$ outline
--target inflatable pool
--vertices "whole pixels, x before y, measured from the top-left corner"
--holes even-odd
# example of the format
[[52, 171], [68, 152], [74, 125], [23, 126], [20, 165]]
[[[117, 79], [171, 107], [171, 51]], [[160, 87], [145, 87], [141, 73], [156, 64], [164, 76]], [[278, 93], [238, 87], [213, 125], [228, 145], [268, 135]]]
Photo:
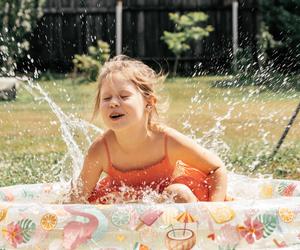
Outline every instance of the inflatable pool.
[[236, 199], [230, 202], [204, 202], [185, 204], [126, 204], [104, 205], [91, 205], [75, 204], [71, 205], [53, 204], [64, 190], [64, 186], [58, 183], [44, 184], [20, 185], [0, 188], [0, 249], [46, 249], [50, 250], [67, 249], [127, 250], [148, 249], [157, 250], [170, 249], [174, 250], [201, 249], [217, 250], [260, 249], [300, 249], [300, 182], [296, 181], [265, 179], [254, 179], [238, 175], [230, 174], [229, 183], [229, 194]]

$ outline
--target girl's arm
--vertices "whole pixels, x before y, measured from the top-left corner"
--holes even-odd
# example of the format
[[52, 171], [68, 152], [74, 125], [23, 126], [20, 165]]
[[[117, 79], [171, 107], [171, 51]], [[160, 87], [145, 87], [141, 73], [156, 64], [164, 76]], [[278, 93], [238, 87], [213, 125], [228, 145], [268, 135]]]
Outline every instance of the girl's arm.
[[101, 152], [106, 152], [102, 150], [104, 146], [101, 139], [94, 142], [89, 149], [85, 158], [82, 170], [78, 179], [75, 184], [72, 185], [70, 195], [70, 203], [87, 203], [87, 200], [97, 183], [102, 172], [103, 160]]
[[226, 168], [224, 164], [221, 165], [221, 166], [217, 168], [208, 175], [207, 180], [209, 188], [209, 197], [211, 201], [224, 201], [226, 197], [227, 191], [227, 173]]
[[224, 201], [226, 196], [227, 188], [227, 176], [226, 169], [224, 164], [218, 156], [212, 152], [200, 146], [196, 142], [177, 131], [173, 129], [169, 129], [165, 132], [167, 132], [169, 138], [168, 143], [168, 151], [169, 157], [171, 164], [176, 164], [177, 161], [180, 160], [192, 167], [194, 167], [198, 169], [207, 175], [207, 180], [209, 188], [209, 196], [211, 201]]

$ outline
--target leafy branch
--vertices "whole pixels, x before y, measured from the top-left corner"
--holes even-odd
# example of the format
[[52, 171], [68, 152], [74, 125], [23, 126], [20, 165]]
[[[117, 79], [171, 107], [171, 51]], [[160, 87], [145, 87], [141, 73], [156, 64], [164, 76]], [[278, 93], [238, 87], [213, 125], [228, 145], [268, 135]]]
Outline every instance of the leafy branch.
[[166, 43], [168, 47], [175, 55], [175, 61], [173, 70], [173, 74], [176, 75], [177, 71], [178, 61], [182, 54], [190, 49], [190, 43], [193, 41], [199, 41], [208, 36], [214, 29], [210, 24], [205, 27], [201, 27], [201, 23], [207, 21], [208, 17], [209, 16], [202, 12], [190, 12], [181, 16], [179, 13], [169, 13], [169, 17], [171, 21], [175, 24], [175, 32], [164, 31], [164, 35], [160, 38]]

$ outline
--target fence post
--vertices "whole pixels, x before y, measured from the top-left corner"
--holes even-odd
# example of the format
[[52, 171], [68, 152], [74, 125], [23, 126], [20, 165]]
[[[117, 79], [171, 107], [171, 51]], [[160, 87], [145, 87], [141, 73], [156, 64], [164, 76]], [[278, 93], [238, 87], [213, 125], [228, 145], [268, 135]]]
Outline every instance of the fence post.
[[120, 55], [122, 52], [122, 9], [123, 5], [122, 0], [117, 0], [116, 11], [116, 55]]
[[232, 40], [233, 48], [232, 46], [233, 52], [233, 64], [234, 72], [238, 71], [237, 70], [237, 59], [238, 41], [238, 2], [239, 1], [235, 0], [232, 3]]
[[[145, 17], [144, 10], [142, 9], [140, 9], [137, 15], [137, 49], [139, 56], [143, 57], [144, 55], [145, 57]], [[145, 1], [143, 0], [139, 0], [137, 1], [140, 6], [144, 6], [145, 5]]]

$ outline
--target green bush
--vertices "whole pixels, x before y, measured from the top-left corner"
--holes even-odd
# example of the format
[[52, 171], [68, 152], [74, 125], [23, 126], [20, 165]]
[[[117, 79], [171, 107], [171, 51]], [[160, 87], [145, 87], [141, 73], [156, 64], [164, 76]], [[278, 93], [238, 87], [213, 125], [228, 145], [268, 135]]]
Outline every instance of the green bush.
[[269, 54], [269, 49], [278, 49], [283, 46], [281, 41], [276, 41], [266, 25], [262, 23], [259, 37], [258, 38], [258, 58], [255, 58], [252, 47], [239, 48], [236, 55], [236, 65], [235, 70], [231, 69], [235, 76], [233, 79], [227, 80], [217, 81], [212, 85], [215, 87], [230, 87], [253, 86], [259, 87], [260, 91], [266, 89], [270, 89], [275, 91], [280, 90], [299, 90], [300, 86], [299, 75], [291, 72], [283, 72], [277, 69], [275, 64]]
[[270, 33], [274, 38], [275, 40], [280, 41], [281, 45], [279, 46], [269, 46], [267, 52], [269, 57], [276, 61], [276, 64], [281, 66], [281, 70], [290, 71], [300, 70], [300, 48], [299, 44], [300, 38], [299, 12], [300, 6], [300, 0], [265, 0], [260, 2], [261, 9], [263, 22], [267, 26]]
[[16, 68], [17, 61], [25, 55], [25, 52], [29, 50], [30, 45], [26, 38], [27, 35], [33, 30], [36, 25], [38, 20], [43, 14], [42, 8], [44, 4], [45, 0], [12, 0], [8, 1], [0, 0], [0, 67], [0, 75], [13, 75]]
[[300, 0], [265, 0], [260, 2], [260, 9], [262, 16], [259, 33], [257, 37], [257, 50], [254, 54], [253, 48], [247, 47], [238, 49], [236, 61], [236, 71], [233, 71], [235, 75], [234, 80], [218, 82], [214, 85], [220, 87], [237, 87], [247, 85], [253, 85], [265, 88], [276, 90], [280, 89], [285, 90], [294, 89], [299, 90], [299, 72], [300, 66], [299, 62], [300, 54], [300, 48], [299, 44], [300, 38], [299, 12], [300, 4]]
[[109, 44], [101, 40], [100, 40], [98, 41], [97, 42], [97, 46], [90, 46], [88, 49], [88, 54], [84, 54], [80, 55], [76, 54], [74, 57], [73, 61], [74, 67], [74, 71], [77, 75], [77, 72], [83, 73], [84, 76], [89, 80], [95, 81], [97, 78], [98, 73], [100, 68], [104, 63], [104, 62], [108, 60], [110, 55], [110, 48]]

